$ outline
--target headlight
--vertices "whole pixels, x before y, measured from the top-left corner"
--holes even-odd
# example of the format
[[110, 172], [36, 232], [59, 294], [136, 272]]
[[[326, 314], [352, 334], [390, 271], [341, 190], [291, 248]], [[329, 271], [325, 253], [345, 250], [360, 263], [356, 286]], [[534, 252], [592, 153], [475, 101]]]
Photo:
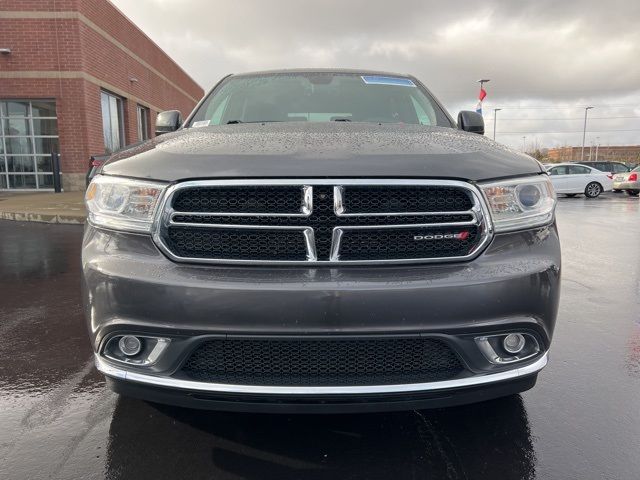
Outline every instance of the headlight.
[[495, 232], [503, 232], [530, 228], [547, 224], [552, 221], [556, 202], [556, 196], [551, 182], [547, 174], [534, 177], [502, 181], [488, 184], [481, 184], [480, 187], [486, 199], [493, 218]]
[[166, 185], [156, 183], [101, 175], [94, 178], [87, 190], [85, 196], [89, 222], [94, 225], [112, 229], [139, 232], [149, 232], [151, 227], [156, 206]]

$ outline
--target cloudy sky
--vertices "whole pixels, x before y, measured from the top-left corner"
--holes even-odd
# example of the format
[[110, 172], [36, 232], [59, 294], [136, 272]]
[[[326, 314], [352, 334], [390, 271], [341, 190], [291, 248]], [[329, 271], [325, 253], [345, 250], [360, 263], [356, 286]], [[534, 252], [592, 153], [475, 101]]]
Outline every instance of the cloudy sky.
[[524, 141], [530, 150], [535, 144], [544, 147], [581, 144], [585, 105], [596, 106], [589, 114], [586, 144], [640, 144], [640, 0], [483, 0], [477, 3], [466, 0], [392, 0], [233, 0], [111, 0], [207, 90], [226, 73], [285, 67], [351, 67], [388, 70], [416, 75], [439, 97], [454, 116], [462, 109], [475, 109], [479, 78], [490, 78], [484, 108], [488, 136], [493, 134], [493, 108], [503, 108], [498, 114], [497, 140], [521, 149]]

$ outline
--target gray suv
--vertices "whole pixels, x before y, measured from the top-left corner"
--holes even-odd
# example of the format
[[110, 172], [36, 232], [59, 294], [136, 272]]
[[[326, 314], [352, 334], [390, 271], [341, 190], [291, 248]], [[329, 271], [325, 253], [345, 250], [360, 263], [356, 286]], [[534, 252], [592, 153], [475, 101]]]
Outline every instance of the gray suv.
[[547, 174], [538, 161], [485, 138], [482, 117], [474, 112], [460, 112], [457, 123], [415, 77], [381, 72], [338, 70], [287, 70], [234, 75], [224, 78], [199, 104], [183, 124], [176, 110], [159, 114], [155, 130], [162, 136], [113, 155], [105, 164], [86, 192], [88, 216], [82, 251], [84, 305], [96, 364], [116, 392], [157, 402], [223, 410], [278, 412], [349, 412], [411, 409], [470, 403], [531, 389], [547, 360], [558, 307], [560, 278], [560, 249], [555, 220], [556, 198]]

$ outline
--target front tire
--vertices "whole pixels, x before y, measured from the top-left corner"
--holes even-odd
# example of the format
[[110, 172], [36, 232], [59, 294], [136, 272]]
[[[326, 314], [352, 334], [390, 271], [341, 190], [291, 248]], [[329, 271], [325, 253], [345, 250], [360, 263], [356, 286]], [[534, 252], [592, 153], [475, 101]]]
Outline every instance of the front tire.
[[626, 190], [627, 195], [632, 196], [638, 196], [640, 194], [640, 190]]
[[591, 182], [586, 186], [584, 194], [588, 198], [596, 198], [601, 194], [603, 190], [601, 185], [597, 182]]

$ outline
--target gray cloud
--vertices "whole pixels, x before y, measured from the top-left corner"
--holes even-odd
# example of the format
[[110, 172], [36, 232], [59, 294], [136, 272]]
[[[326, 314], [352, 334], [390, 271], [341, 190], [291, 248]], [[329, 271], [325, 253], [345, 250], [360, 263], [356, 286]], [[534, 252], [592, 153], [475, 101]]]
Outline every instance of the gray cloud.
[[[498, 116], [498, 140], [521, 147], [523, 135], [543, 146], [581, 143], [582, 113], [580, 106], [591, 104], [598, 107], [590, 112], [588, 143], [598, 137], [601, 144], [640, 143], [640, 118], [608, 118], [613, 117], [640, 117], [640, 2], [625, 0], [596, 1], [554, 0], [519, 1], [511, 0], [472, 2], [460, 0], [441, 2], [410, 0], [401, 1], [327, 0], [312, 2], [297, 0], [237, 0], [233, 2], [214, 2], [207, 0], [139, 0], [135, 2], [115, 0], [115, 4], [172, 56], [207, 90], [226, 73], [282, 67], [348, 67], [381, 69], [414, 74], [423, 80], [454, 114], [461, 108], [474, 108], [477, 91], [476, 80], [481, 77], [491, 78], [485, 103], [485, 116], [491, 134], [493, 107], [505, 108]], [[539, 108], [552, 105], [556, 110]]]

